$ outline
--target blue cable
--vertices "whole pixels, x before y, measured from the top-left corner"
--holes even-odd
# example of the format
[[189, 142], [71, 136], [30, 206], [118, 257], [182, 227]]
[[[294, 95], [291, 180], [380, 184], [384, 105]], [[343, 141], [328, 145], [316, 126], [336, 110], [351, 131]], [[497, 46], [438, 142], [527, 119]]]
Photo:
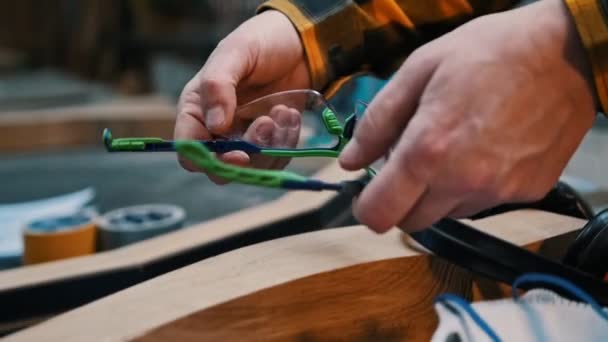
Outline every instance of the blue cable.
[[435, 302], [447, 303], [451, 303], [456, 305], [463, 309], [471, 318], [478, 326], [481, 330], [487, 334], [493, 341], [497, 342], [501, 341], [496, 333], [489, 325], [475, 310], [468, 301], [456, 295], [450, 294], [443, 294], [435, 298]]
[[[592, 296], [571, 282], [559, 277], [547, 274], [539, 273], [526, 273], [519, 277], [513, 282], [512, 289], [512, 293], [514, 300], [518, 300], [519, 296], [517, 290], [523, 283], [543, 283], [553, 285], [567, 291], [590, 306], [599, 316], [608, 321], [608, 314]], [[453, 304], [464, 310], [471, 318], [476, 325], [494, 341], [501, 341], [496, 333], [483, 318], [479, 315], [468, 301], [454, 294], [444, 294], [437, 297], [434, 301], [446, 304]]]
[[566, 280], [559, 277], [540, 273], [526, 273], [519, 277], [513, 282], [512, 291], [513, 298], [517, 301], [518, 297], [517, 289], [524, 283], [543, 283], [555, 285], [569, 292], [576, 297], [590, 305], [590, 306], [599, 316], [608, 321], [608, 314], [593, 298], [593, 297], [574, 284]]

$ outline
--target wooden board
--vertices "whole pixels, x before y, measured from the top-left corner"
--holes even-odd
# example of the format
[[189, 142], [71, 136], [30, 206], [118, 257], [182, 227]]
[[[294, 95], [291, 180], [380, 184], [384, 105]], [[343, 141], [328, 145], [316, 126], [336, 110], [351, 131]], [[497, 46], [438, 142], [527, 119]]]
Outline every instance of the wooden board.
[[[428, 340], [436, 325], [431, 299], [446, 291], [459, 294], [471, 299], [481, 299], [483, 282], [476, 282], [472, 274], [427, 254], [397, 229], [383, 235], [375, 235], [365, 227], [357, 226], [319, 231], [277, 239], [253, 245], [215, 256], [140, 284], [54, 318], [8, 337], [6, 341], [76, 341], [89, 340], [122, 341], [127, 340], [156, 341], [173, 339], [183, 341], [247, 340]], [[469, 222], [479, 229], [517, 244], [538, 249], [541, 242], [579, 229], [585, 224], [582, 220], [534, 210], [521, 210]]]
[[[93, 255], [36, 265], [0, 272], [0, 302], [5, 303], [0, 309], [0, 331], [9, 332], [66, 310], [74, 308], [96, 299], [189, 264], [233, 249], [279, 237], [340, 225], [345, 218], [339, 216], [349, 214], [351, 199], [332, 192], [311, 192], [304, 191], [289, 193], [273, 201], [183, 229], [172, 233], [114, 250]], [[363, 173], [344, 172], [335, 162], [315, 175], [330, 181], [359, 178]]]
[[89, 105], [62, 107], [42, 110], [5, 112], [0, 113], [0, 152], [16, 152], [86, 146], [101, 146], [101, 135], [105, 127], [110, 128], [117, 137], [124, 136], [157, 136], [165, 138], [171, 138], [175, 121], [175, 105], [166, 99], [158, 97], [134, 97]]

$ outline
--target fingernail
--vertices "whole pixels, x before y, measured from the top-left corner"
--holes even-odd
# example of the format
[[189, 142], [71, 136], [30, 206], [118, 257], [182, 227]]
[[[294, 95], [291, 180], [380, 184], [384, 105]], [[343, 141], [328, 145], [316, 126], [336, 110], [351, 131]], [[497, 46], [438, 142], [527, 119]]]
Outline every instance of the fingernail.
[[274, 125], [271, 121], [267, 123], [261, 124], [256, 128], [256, 141], [261, 144], [265, 145], [269, 145], [271, 142], [273, 134], [274, 129]]
[[281, 128], [288, 128], [291, 124], [291, 113], [287, 112], [281, 112], [280, 114], [276, 116], [276, 120], [275, 121], [278, 127]]
[[289, 123], [288, 121], [289, 128], [298, 128], [300, 125], [300, 114], [297, 112], [291, 112], [289, 116]]
[[220, 106], [215, 106], [208, 110], [207, 111], [205, 115], [205, 122], [210, 129], [214, 129], [218, 128], [223, 124], [224, 120], [224, 111], [222, 107]]
[[339, 158], [341, 162], [347, 165], [356, 165], [359, 159], [360, 149], [359, 145], [356, 139], [352, 139], [346, 146], [340, 154]]

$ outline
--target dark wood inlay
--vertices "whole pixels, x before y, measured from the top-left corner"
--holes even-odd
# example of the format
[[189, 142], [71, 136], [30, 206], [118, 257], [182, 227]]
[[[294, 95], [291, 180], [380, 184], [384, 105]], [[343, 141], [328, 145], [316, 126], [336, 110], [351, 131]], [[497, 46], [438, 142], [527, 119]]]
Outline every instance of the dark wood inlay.
[[306, 277], [250, 294], [197, 312], [159, 327], [138, 338], [137, 341], [221, 341], [252, 340], [269, 341], [280, 340], [303, 341], [429, 341], [437, 325], [437, 319], [433, 307], [433, 299], [441, 293], [448, 292], [460, 294], [468, 298], [472, 297], [470, 273], [428, 255], [392, 259], [362, 264]]

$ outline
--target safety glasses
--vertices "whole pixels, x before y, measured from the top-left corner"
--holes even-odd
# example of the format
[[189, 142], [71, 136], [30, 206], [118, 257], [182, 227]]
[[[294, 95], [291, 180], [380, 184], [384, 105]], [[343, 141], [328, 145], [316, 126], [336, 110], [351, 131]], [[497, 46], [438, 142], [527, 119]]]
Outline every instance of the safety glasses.
[[[114, 139], [108, 128], [103, 131], [103, 142], [108, 152], [160, 152], [175, 151], [181, 156], [209, 174], [220, 177], [227, 181], [264, 187], [280, 188], [294, 190], [322, 190], [345, 191], [358, 193], [366, 183], [361, 180], [356, 181], [330, 182], [320, 179], [309, 178], [297, 172], [298, 164], [294, 167], [290, 166], [291, 158], [337, 158], [344, 147], [351, 138], [358, 120], [365, 110], [365, 103], [357, 102], [352, 113], [344, 115], [335, 110], [321, 94], [313, 90], [291, 90], [268, 95], [236, 108], [232, 131], [220, 137], [216, 137], [212, 140], [188, 140], [176, 141], [150, 137]], [[225, 163], [216, 157], [234, 151], [241, 151], [248, 154], [253, 162], [252, 167], [243, 167]], [[368, 176], [373, 176], [376, 172], [372, 167], [366, 168]]]

